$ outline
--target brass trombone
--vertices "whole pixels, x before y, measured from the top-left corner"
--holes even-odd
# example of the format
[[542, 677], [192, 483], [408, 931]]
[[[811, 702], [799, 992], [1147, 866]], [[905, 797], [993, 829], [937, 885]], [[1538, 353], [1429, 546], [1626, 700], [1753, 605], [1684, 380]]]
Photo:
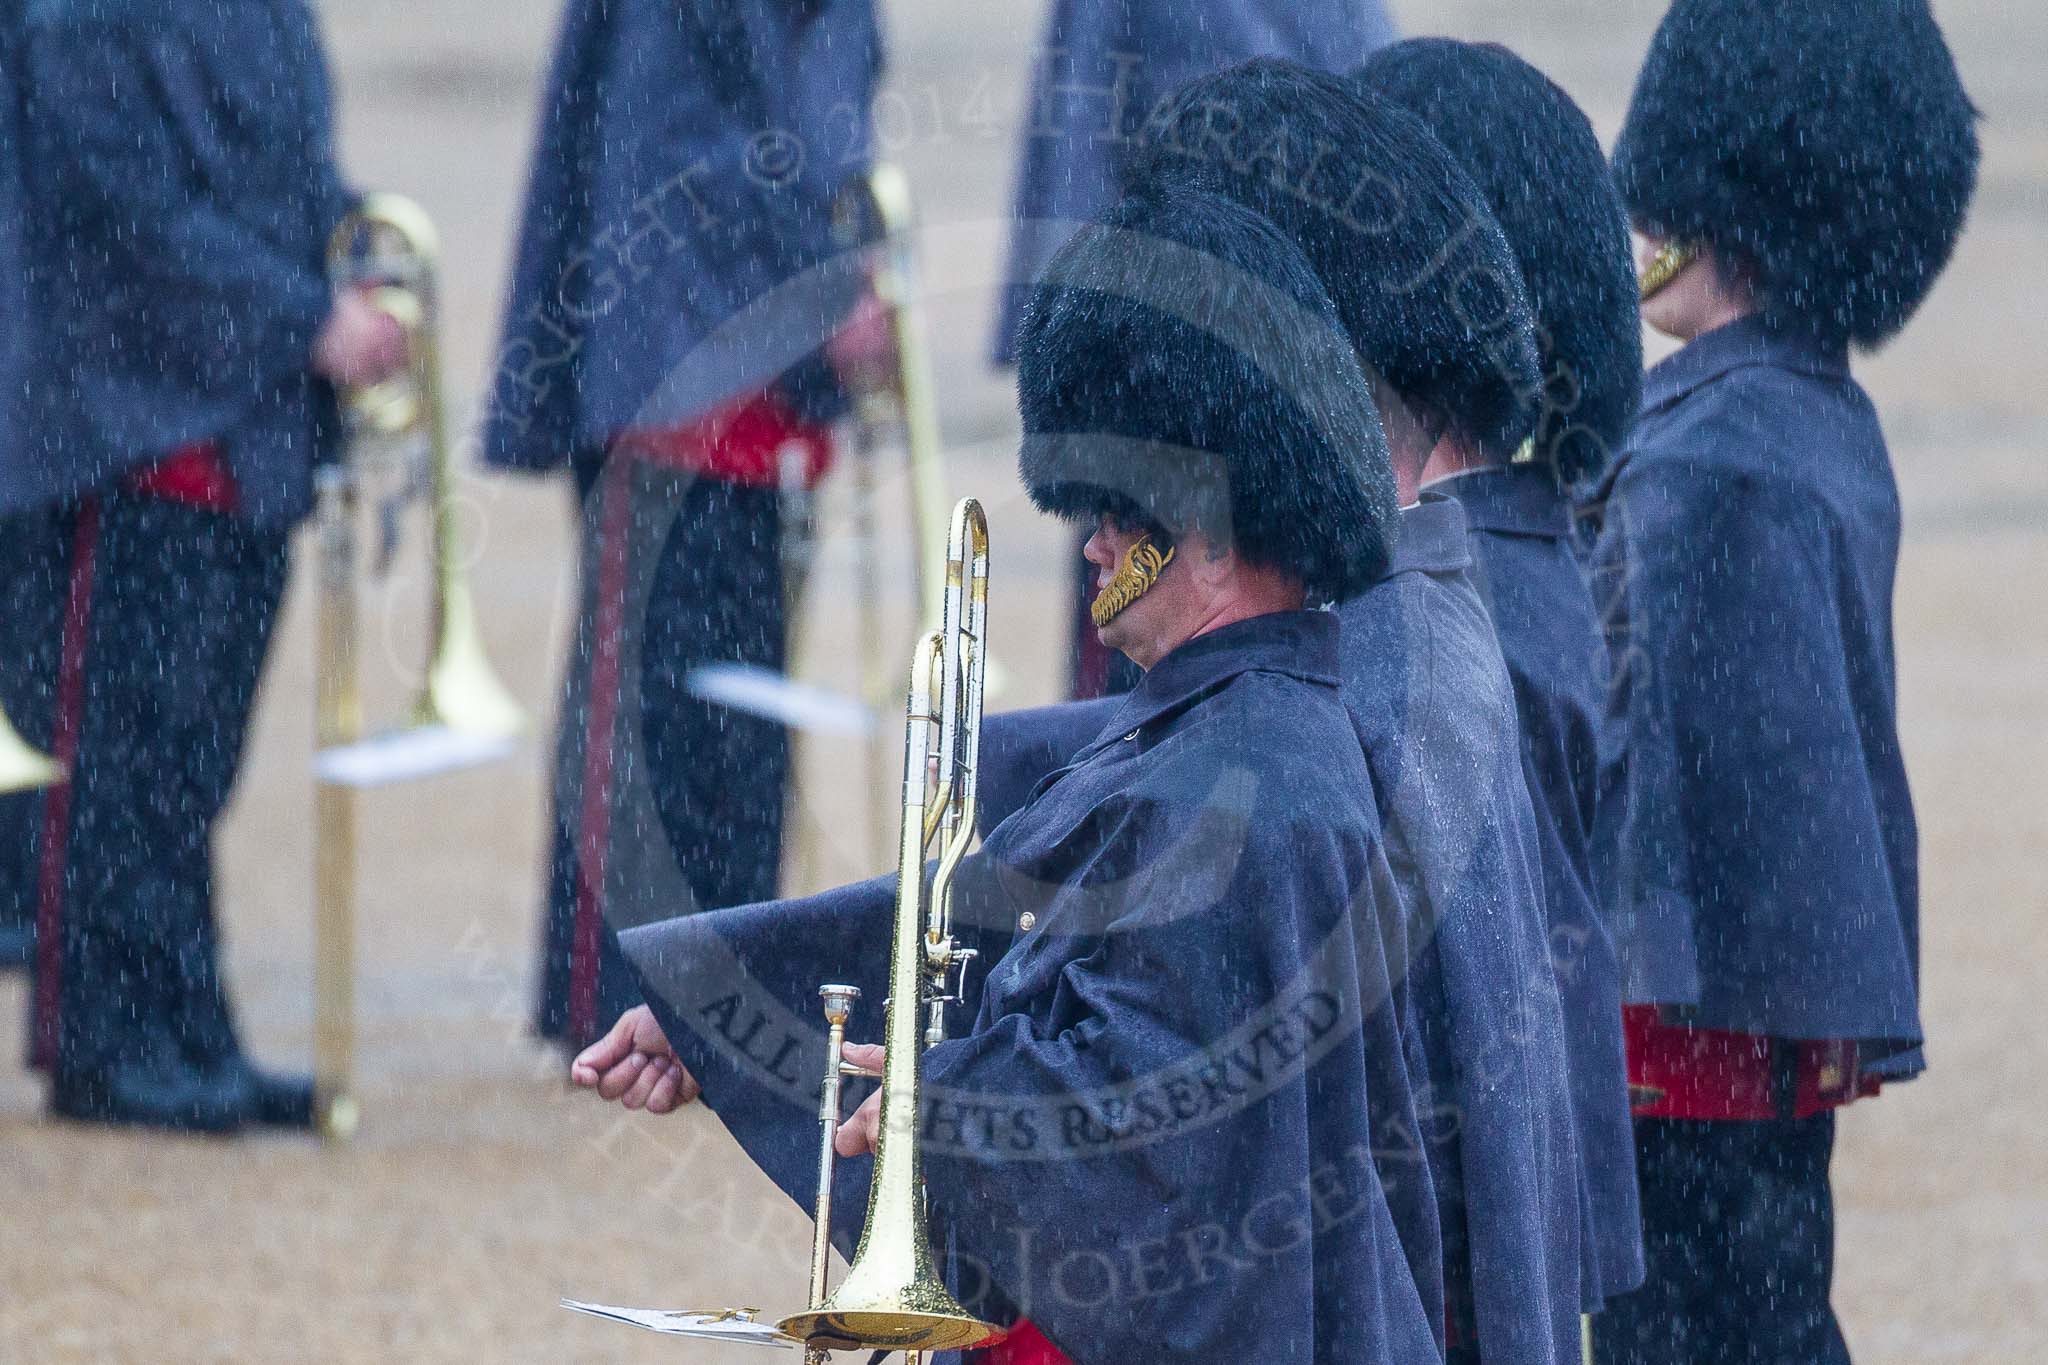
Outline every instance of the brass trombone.
[[4, 711], [0, 709], [0, 795], [24, 792], [61, 783], [68, 777], [64, 767], [53, 758], [29, 744], [12, 725]]
[[[935, 560], [942, 547], [938, 538], [947, 514], [943, 456], [930, 354], [916, 271], [914, 203], [906, 174], [892, 163], [878, 163], [843, 190], [838, 207], [841, 236], [851, 244], [865, 244], [870, 251], [869, 280], [877, 297], [889, 311], [897, 361], [889, 380], [866, 386], [855, 394], [855, 437], [864, 470], [891, 427], [900, 427], [908, 463], [914, 556], [912, 569], [920, 611], [928, 629], [942, 611], [940, 583], [926, 572], [927, 554]], [[872, 494], [871, 482], [860, 491]]]
[[[914, 656], [908, 698], [898, 884], [885, 1029], [881, 1121], [866, 1225], [845, 1280], [827, 1294], [834, 1150], [841, 1079], [870, 1073], [843, 1062], [839, 1048], [856, 990], [831, 984], [821, 988], [830, 1046], [821, 1111], [822, 1141], [809, 1309], [781, 1321], [780, 1331], [804, 1342], [814, 1363], [834, 1349], [898, 1350], [914, 1361], [927, 1351], [966, 1349], [1001, 1336], [999, 1329], [978, 1320], [952, 1297], [934, 1271], [928, 1238], [917, 1119], [922, 1088], [922, 1051], [946, 1037], [946, 1006], [961, 999], [960, 983], [973, 955], [952, 937], [953, 877], [974, 836], [976, 771], [985, 674], [989, 543], [985, 517], [977, 501], [961, 501], [951, 520], [940, 629], [921, 640]], [[938, 858], [927, 870], [935, 838]]]
[[[889, 312], [895, 363], [888, 373], [856, 381], [851, 424], [854, 538], [860, 548], [854, 585], [864, 612], [858, 641], [859, 695], [864, 703], [878, 705], [891, 686], [883, 651], [886, 634], [880, 608], [884, 597], [877, 520], [877, 470], [883, 451], [900, 443], [907, 465], [912, 543], [911, 574], [918, 619], [925, 630], [940, 621], [942, 585], [927, 569], [943, 553], [939, 538], [947, 507], [943, 454], [927, 333], [916, 274], [914, 203], [907, 175], [894, 164], [878, 163], [843, 189], [834, 210], [841, 242], [866, 251], [870, 286]], [[889, 832], [879, 815], [890, 803], [877, 799], [862, 804], [871, 812], [866, 844], [875, 866], [889, 858]], [[878, 789], [892, 762], [883, 727], [877, 726], [869, 742], [868, 771]]]
[[[337, 226], [329, 242], [328, 267], [335, 290], [362, 290], [407, 331], [407, 370], [390, 380], [343, 393], [350, 438], [346, 457], [319, 473], [320, 604], [318, 609], [316, 733], [315, 1080], [322, 1131], [331, 1137], [347, 1137], [355, 1126], [356, 1107], [349, 1088], [352, 1065], [356, 791], [363, 787], [424, 776], [504, 757], [527, 728], [527, 717], [485, 659], [466, 567], [444, 406], [438, 293], [439, 241], [432, 222], [418, 205], [398, 195], [372, 193]], [[424, 447], [425, 489], [432, 520], [432, 644], [423, 685], [401, 728], [366, 740], [358, 671], [358, 504], [371, 443]]]
[[[917, 1118], [923, 1086], [923, 1051], [946, 1038], [946, 1007], [961, 1000], [966, 970], [975, 954], [953, 938], [952, 881], [975, 836], [976, 778], [986, 670], [989, 537], [981, 505], [966, 498], [953, 511], [940, 599], [940, 627], [918, 642], [911, 670], [906, 718], [897, 894], [884, 1031], [887, 1055], [880, 1073], [846, 1063], [841, 1053], [857, 988], [826, 984], [819, 991], [828, 1028], [828, 1052], [820, 1105], [821, 1145], [808, 1308], [767, 1328], [750, 1309], [684, 1312], [619, 1309], [564, 1299], [563, 1307], [669, 1334], [804, 1345], [807, 1365], [826, 1365], [833, 1350], [900, 1351], [914, 1365], [928, 1352], [969, 1348], [999, 1340], [1002, 1330], [977, 1319], [949, 1293], [935, 1271], [928, 1235]], [[849, 1076], [880, 1080], [883, 1103], [866, 1220], [849, 1272], [835, 1291], [828, 1285], [836, 1134], [841, 1123], [842, 1083]]]
[[417, 204], [396, 194], [369, 194], [337, 229], [330, 247], [330, 269], [338, 288], [368, 288], [372, 302], [395, 317], [407, 331], [410, 364], [403, 375], [347, 394], [349, 416], [356, 433], [387, 439], [411, 438], [425, 442], [428, 496], [433, 526], [431, 553], [434, 581], [431, 652], [422, 689], [409, 714], [408, 729], [434, 728], [505, 741], [525, 733], [529, 723], [525, 713], [494, 673], [485, 655], [465, 560], [443, 390], [438, 287], [440, 244], [431, 220]]

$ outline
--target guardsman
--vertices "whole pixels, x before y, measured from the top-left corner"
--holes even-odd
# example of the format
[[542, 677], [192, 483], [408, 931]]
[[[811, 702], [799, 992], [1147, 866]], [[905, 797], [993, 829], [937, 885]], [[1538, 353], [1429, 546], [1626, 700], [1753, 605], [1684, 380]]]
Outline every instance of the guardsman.
[[[1454, 499], [1418, 488], [1432, 458], [1505, 459], [1534, 432], [1540, 373], [1533, 315], [1517, 261], [1477, 186], [1419, 120], [1370, 91], [1287, 62], [1259, 61], [1190, 82], [1157, 111], [1129, 174], [1134, 185], [1191, 184], [1219, 190], [1268, 216], [1306, 249], [1374, 385], [1403, 508], [1387, 573], [1340, 605], [1344, 700], [1367, 758], [1414, 944], [1419, 1019], [1413, 1036], [1431, 1067], [1434, 1122], [1427, 1143], [1441, 1215], [1452, 1357], [1564, 1362], [1580, 1354], [1581, 1198], [1562, 1010], [1550, 962], [1538, 823], [1523, 775], [1513, 686], [1473, 569], [1466, 515]], [[994, 779], [981, 802], [986, 829], [1040, 780], [1029, 761], [1048, 752], [1072, 754], [1114, 699], [993, 717], [982, 747]]]
[[1573, 547], [1572, 489], [1596, 478], [1634, 421], [1641, 385], [1642, 345], [1627, 221], [1590, 122], [1563, 90], [1505, 47], [1431, 38], [1405, 41], [1375, 53], [1355, 78], [1420, 117], [1478, 183], [1516, 255], [1535, 310], [1544, 371], [1538, 425], [1529, 443], [1507, 459], [1481, 449], [1468, 461], [1440, 449], [1423, 472], [1424, 487], [1453, 495], [1467, 512], [1475, 575], [1487, 600], [1514, 688], [1524, 773], [1538, 820], [1552, 960], [1564, 1009], [1587, 1231], [1582, 1287], [1589, 1313], [1643, 1279], [1640, 1221], [1626, 1086], [1617, 959], [1592, 885], [1589, 851], [1598, 773], [1598, 735], [1606, 693], [1607, 660], [1585, 575]]
[[583, 511], [580, 617], [561, 719], [537, 1029], [579, 1047], [638, 996], [605, 931], [693, 905], [709, 908], [767, 899], [777, 887], [789, 753], [783, 729], [693, 695], [689, 675], [700, 664], [747, 663], [779, 671], [785, 663], [784, 576], [784, 490], [812, 486], [832, 459], [829, 425], [845, 404], [833, 363], [870, 363], [882, 331], [850, 254], [836, 251], [831, 210], [838, 190], [868, 168], [867, 110], [881, 68], [879, 39], [868, 0], [570, 0], [545, 101], [483, 448], [488, 463], [525, 472], [571, 469]]
[[30, 488], [10, 487], [19, 555], [36, 566], [55, 669], [52, 716], [37, 724], [73, 775], [42, 798], [31, 889], [37, 914], [34, 1053], [52, 1072], [51, 1109], [68, 1117], [221, 1131], [249, 1122], [310, 1123], [310, 1082], [258, 1072], [243, 1055], [221, 975], [210, 838], [230, 794], [285, 578], [289, 531], [311, 506], [313, 467], [334, 449], [333, 383], [376, 380], [406, 362], [399, 325], [357, 296], [333, 297], [324, 268], [328, 235], [350, 204], [332, 158], [327, 75], [314, 17], [302, 0], [36, 0], [27, 7], [24, 40], [31, 325], [38, 340], [27, 394]]
[[1403, 511], [1388, 573], [1340, 606], [1344, 698], [1364, 747], [1413, 934], [1422, 1048], [1433, 1073], [1432, 1099], [1451, 1120], [1431, 1134], [1443, 1218], [1450, 1358], [1566, 1363], [1580, 1354], [1581, 1230], [1579, 1174], [1560, 1001], [1550, 968], [1538, 825], [1522, 772], [1515, 697], [1493, 624], [1474, 578], [1467, 522], [1458, 502], [1418, 487], [1430, 460], [1500, 460], [1534, 433], [1539, 366], [1534, 319], [1520, 269], [1479, 188], [1417, 118], [1356, 84], [1283, 62], [1258, 61], [1189, 83], [1156, 113], [1131, 179], [1215, 187], [1273, 219], [1306, 249], [1374, 385]]
[[[1174, 191], [1128, 200], [1061, 248], [1031, 299], [1020, 339], [1021, 475], [1040, 508], [1094, 525], [1088, 552], [1107, 588], [1101, 630], [1147, 672], [1099, 736], [961, 865], [958, 914], [993, 951], [971, 990], [972, 1027], [924, 1052], [923, 1169], [962, 1294], [1013, 1330], [985, 1359], [1103, 1365], [1143, 1359], [1408, 1362], [1439, 1359], [1443, 1301], [1428, 1164], [1409, 1146], [1422, 1081], [1402, 1042], [1407, 998], [1400, 906], [1390, 887], [1369, 778], [1337, 685], [1339, 618], [1303, 607], [1350, 594], [1385, 569], [1394, 492], [1365, 377], [1306, 260], [1270, 223], [1216, 195]], [[818, 962], [798, 903], [709, 913], [624, 934], [651, 1000], [576, 1061], [573, 1078], [604, 1096], [661, 1113], [699, 1094], [789, 1194], [810, 1207], [817, 1138], [815, 1078], [777, 1065], [776, 1029], [749, 1024], [756, 1006], [815, 1017], [816, 977], [790, 979], [790, 955], [877, 987], [879, 938], [853, 962]], [[871, 1150], [881, 1121], [871, 1097], [837, 1134], [843, 1156]], [[856, 1229], [867, 1170], [845, 1165], [834, 1195]]]
[[[1382, 0], [1057, 0], [1049, 11], [1022, 126], [1022, 146], [1013, 199], [1009, 265], [999, 306], [993, 351], [997, 364], [1013, 363], [1021, 307], [1032, 281], [1068, 235], [1118, 198], [1118, 171], [1152, 108], [1189, 79], [1259, 56], [1288, 58], [1322, 70], [1344, 71], [1394, 35]], [[1128, 690], [1136, 681], [1136, 668], [1100, 644], [1088, 620], [1093, 574], [1076, 558], [1072, 695], [1083, 698]]]
[[1644, 249], [1644, 320], [1685, 345], [1649, 372], [1636, 433], [1597, 489], [1596, 585], [1614, 644], [1614, 682], [1596, 854], [1624, 972], [1648, 1281], [1605, 1314], [1603, 1358], [1622, 1362], [1846, 1361], [1848, 1352], [1828, 1301], [1834, 1242], [1829, 1167], [1838, 1108], [1919, 1071], [1917, 832], [1897, 730], [1892, 619], [1901, 507], [1877, 412], [1850, 372], [1850, 353], [1888, 342], [1925, 299], [1959, 239], [1979, 166], [1975, 114], [1941, 33], [1924, 0], [1823, 0], [1792, 6], [1749, 0], [1677, 0], [1656, 33], [1612, 162]]

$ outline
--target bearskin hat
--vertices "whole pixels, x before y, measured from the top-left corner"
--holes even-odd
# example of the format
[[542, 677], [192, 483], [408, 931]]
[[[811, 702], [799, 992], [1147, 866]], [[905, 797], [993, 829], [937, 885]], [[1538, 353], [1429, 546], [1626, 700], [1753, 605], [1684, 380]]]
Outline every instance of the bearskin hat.
[[1363, 361], [1408, 402], [1425, 408], [1478, 448], [1503, 458], [1533, 431], [1540, 377], [1532, 314], [1519, 268], [1479, 189], [1419, 120], [1379, 96], [1359, 90], [1342, 78], [1278, 59], [1258, 59], [1190, 82], [1160, 104], [1123, 169], [1127, 184], [1180, 183], [1221, 193], [1266, 216], [1297, 242], [1316, 269]]
[[1878, 346], [1896, 334], [1919, 306], [1953, 253], [1975, 186], [1979, 156], [1975, 112], [1926, 0], [1676, 0], [1654, 37], [1612, 160], [1617, 183], [1637, 223], [1663, 236], [1697, 242], [1750, 271], [1766, 327], [1836, 345]]
[[1019, 331], [1020, 475], [1037, 507], [1072, 520], [1111, 514], [1177, 534], [1193, 530], [1302, 581], [1316, 598], [1341, 599], [1363, 589], [1384, 573], [1398, 512], [1385, 441], [1367, 380], [1317, 276], [1298, 248], [1264, 218], [1219, 196], [1184, 189], [1128, 196], [1060, 249], [1033, 287]]
[[1418, 116], [1461, 163], [1482, 191], [1517, 258], [1535, 311], [1544, 380], [1534, 447], [1569, 484], [1591, 479], [1625, 439], [1639, 407], [1643, 356], [1638, 291], [1625, 212], [1607, 171], [1605, 155], [1586, 115], [1559, 86], [1504, 46], [1422, 37], [1380, 49], [1354, 75], [1355, 80]]

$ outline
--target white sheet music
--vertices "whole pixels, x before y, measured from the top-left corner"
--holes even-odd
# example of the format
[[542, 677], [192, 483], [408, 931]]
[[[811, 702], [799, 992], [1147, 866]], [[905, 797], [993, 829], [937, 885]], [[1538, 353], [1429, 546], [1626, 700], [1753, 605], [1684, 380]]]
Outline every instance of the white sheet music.
[[854, 699], [814, 685], [797, 682], [777, 672], [756, 665], [723, 663], [698, 666], [687, 675], [686, 686], [697, 697], [781, 723], [799, 731], [823, 734], [864, 736], [872, 732], [877, 722], [872, 709]]
[[320, 782], [360, 788], [414, 780], [500, 760], [518, 751], [517, 739], [468, 735], [438, 725], [380, 734], [346, 746], [324, 749], [315, 756], [315, 775]]
[[781, 1349], [789, 1349], [802, 1344], [770, 1324], [754, 1321], [751, 1309], [717, 1311], [663, 1310], [612, 1307], [563, 1298], [560, 1305], [573, 1311], [626, 1324], [661, 1334], [747, 1343]]

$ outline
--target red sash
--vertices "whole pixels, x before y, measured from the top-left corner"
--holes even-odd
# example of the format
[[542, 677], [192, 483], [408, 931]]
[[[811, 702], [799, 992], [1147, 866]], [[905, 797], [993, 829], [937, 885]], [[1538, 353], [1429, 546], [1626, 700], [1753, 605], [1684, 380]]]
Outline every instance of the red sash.
[[1797, 1040], [1664, 1024], [1656, 1006], [1633, 1005], [1623, 1007], [1629, 1084], [1641, 1098], [1632, 1107], [1636, 1117], [1684, 1119], [1749, 1120], [1810, 1117], [1878, 1092], [1878, 1080], [1860, 1078], [1854, 1040]]
[[999, 1344], [974, 1354], [978, 1365], [1071, 1365], [1067, 1357], [1048, 1341], [1031, 1322], [1020, 1319]]
[[830, 468], [834, 454], [829, 428], [802, 420], [775, 392], [763, 391], [729, 401], [699, 417], [672, 427], [632, 429], [621, 435], [613, 448], [643, 462], [690, 471], [744, 486], [777, 487], [784, 482], [786, 461], [795, 460], [792, 472], [804, 488], [813, 488]]
[[180, 447], [161, 459], [130, 474], [125, 483], [129, 491], [167, 501], [222, 513], [233, 513], [239, 509], [239, 490], [219, 443], [202, 440]]

